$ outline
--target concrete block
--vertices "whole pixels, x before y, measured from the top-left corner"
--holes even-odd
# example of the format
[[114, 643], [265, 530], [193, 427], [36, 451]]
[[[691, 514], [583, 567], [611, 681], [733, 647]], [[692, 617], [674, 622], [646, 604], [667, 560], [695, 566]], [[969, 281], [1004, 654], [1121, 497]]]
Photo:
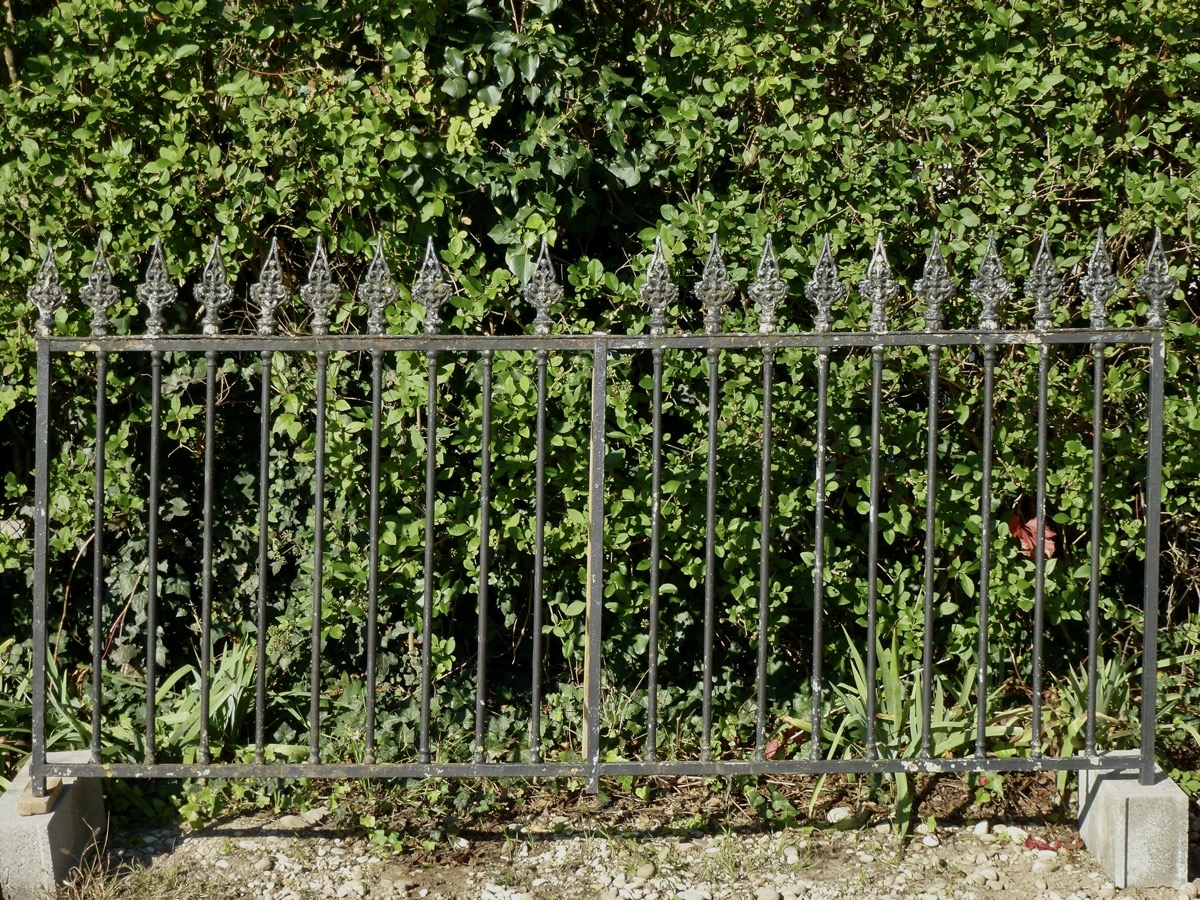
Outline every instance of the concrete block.
[[[39, 815], [23, 815], [18, 812], [19, 805], [29, 808], [21, 799], [31, 790], [28, 764], [17, 774], [8, 790], [0, 798], [0, 896], [5, 900], [42, 900], [53, 896], [57, 885], [65, 882], [87, 849], [103, 837], [106, 826], [102, 787], [99, 779], [81, 778], [64, 778], [56, 801], [49, 812]], [[87, 751], [48, 753], [50, 762], [83, 763], [90, 759]]]
[[1187, 881], [1189, 820], [1186, 795], [1157, 767], [1155, 785], [1143, 786], [1138, 782], [1137, 751], [1114, 751], [1101, 756], [1113, 761], [1113, 769], [1081, 770], [1079, 778], [1078, 805], [1079, 832], [1088, 849], [1118, 887], [1164, 887], [1182, 889]]

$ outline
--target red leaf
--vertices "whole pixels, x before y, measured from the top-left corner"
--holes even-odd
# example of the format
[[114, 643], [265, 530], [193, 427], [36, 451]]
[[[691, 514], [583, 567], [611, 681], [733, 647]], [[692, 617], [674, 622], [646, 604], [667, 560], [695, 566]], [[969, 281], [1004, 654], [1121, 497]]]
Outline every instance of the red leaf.
[[1051, 850], [1056, 851], [1062, 848], [1062, 843], [1057, 840], [1050, 842], [1040, 838], [1029, 836], [1025, 842], [1025, 847], [1029, 849], [1046, 850]]
[[[1014, 513], [1010, 520], [1010, 533], [1021, 545], [1020, 552], [1027, 557], [1033, 558], [1037, 544], [1037, 519], [1033, 518], [1023, 521], [1019, 515]], [[1044, 527], [1044, 552], [1046, 558], [1052, 558], [1056, 550], [1055, 540], [1057, 533], [1047, 522]]]

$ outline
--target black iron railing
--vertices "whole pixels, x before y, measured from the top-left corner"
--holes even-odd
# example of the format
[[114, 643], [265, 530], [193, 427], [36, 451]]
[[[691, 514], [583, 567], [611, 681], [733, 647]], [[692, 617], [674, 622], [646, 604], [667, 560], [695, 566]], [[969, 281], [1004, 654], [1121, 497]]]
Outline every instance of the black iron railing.
[[[870, 307], [869, 331], [834, 331], [833, 310], [847, 296], [827, 241], [805, 293], [815, 310], [812, 331], [779, 330], [777, 313], [787, 294], [769, 240], [748, 293], [758, 315], [758, 333], [724, 333], [726, 306], [736, 295], [715, 241], [694, 293], [704, 309], [704, 333], [667, 333], [666, 310], [678, 297], [660, 247], [656, 250], [639, 295], [650, 310], [648, 334], [552, 334], [550, 311], [563, 297], [544, 247], [525, 295], [536, 311], [532, 335], [441, 335], [439, 313], [451, 293], [431, 245], [411, 293], [424, 312], [424, 334], [385, 334], [384, 309], [399, 297], [380, 247], [357, 292], [369, 313], [366, 335], [330, 334], [329, 312], [340, 294], [321, 243], [300, 294], [311, 311], [311, 335], [276, 334], [275, 310], [290, 297], [274, 244], [250, 296], [258, 316], [256, 334], [219, 333], [219, 314], [233, 296], [217, 244], [193, 292], [205, 312], [203, 335], [163, 335], [163, 312], [178, 294], [157, 244], [137, 296], [148, 312], [145, 335], [110, 335], [107, 312], [118, 297], [102, 246], [79, 295], [93, 313], [90, 337], [54, 335], [54, 312], [67, 298], [49, 253], [29, 294], [38, 307], [35, 527], [33, 769], [35, 792], [43, 792], [47, 776], [168, 777], [287, 777], [580, 776], [594, 789], [602, 775], [643, 775], [1083, 769], [1097, 766], [1096, 711], [1105, 348], [1117, 345], [1148, 351], [1144, 606], [1141, 706], [1141, 776], [1154, 779], [1155, 683], [1164, 376], [1164, 303], [1175, 288], [1157, 235], [1138, 285], [1150, 308], [1145, 327], [1109, 328], [1106, 305], [1119, 286], [1100, 235], [1079, 287], [1091, 303], [1089, 327], [1052, 328], [1052, 306], [1063, 286], [1044, 238], [1024, 289], [1036, 305], [1033, 329], [1002, 329], [999, 310], [1012, 293], [992, 237], [969, 291], [980, 313], [973, 330], [946, 330], [943, 309], [956, 292], [936, 237], [914, 291], [924, 304], [924, 331], [888, 331], [887, 307], [898, 291], [880, 238], [859, 291]], [[53, 355], [94, 353], [96, 394], [91, 762], [53, 765], [46, 760], [48, 559]], [[1046, 579], [1048, 380], [1053, 350], [1071, 345], [1091, 347], [1094, 390], [1086, 738], [1082, 755], [1050, 757], [1042, 749], [1043, 649]], [[927, 351], [928, 389], [920, 753], [913, 758], [882, 758], [877, 743], [881, 474], [888, 465], [880, 441], [885, 351], [900, 346]], [[645, 752], [640, 759], [602, 759], [600, 717], [605, 573], [606, 440], [610, 354], [651, 355], [649, 594]], [[238, 353], [259, 353], [261, 438], [259, 451], [254, 761], [216, 762], [209, 745], [212, 651], [216, 381], [219, 361]], [[361, 762], [322, 762], [321, 725], [327, 367], [331, 353], [368, 353], [370, 361], [369, 523], [366, 604], [364, 747]], [[264, 752], [270, 579], [268, 541], [272, 358], [277, 353], [312, 357], [316, 367], [308, 762], [269, 762]], [[433, 600], [440, 355], [476, 355], [482, 360], [478, 613], [474, 743], [470, 762], [441, 760], [431, 738]], [[381, 761], [376, 752], [377, 655], [380, 617], [380, 488], [383, 379], [389, 357], [402, 352], [427, 355], [424, 584], [420, 626], [420, 711], [414, 762]], [[515, 761], [496, 761], [485, 752], [494, 355], [530, 351], [536, 356], [536, 485], [532, 519], [532, 670], [527, 746]], [[156, 714], [163, 363], [165, 353], [205, 355], [206, 382], [201, 598], [201, 726], [193, 764], [156, 758]], [[992, 499], [993, 431], [997, 350], [1018, 344], [1039, 348], [1030, 745], [1025, 755], [992, 755], [987, 736], [990, 568], [996, 529]], [[976, 348], [982, 361], [982, 425], [975, 750], [963, 758], [937, 758], [932, 747], [939, 402], [941, 353], [952, 347]], [[700, 749], [695, 759], [658, 760], [664, 364], [666, 351], [705, 353], [708, 373]], [[145, 759], [140, 762], [104, 762], [102, 625], [105, 561], [106, 367], [111, 355], [149, 354], [150, 370], [145, 682]], [[761, 353], [762, 457], [754, 751], [739, 759], [713, 759], [714, 632], [718, 625], [717, 473], [720, 358], [728, 350]], [[866, 662], [866, 751], [861, 759], [827, 758], [823, 745], [826, 561], [829, 378], [831, 353], [854, 350], [871, 354], [871, 390]], [[772, 510], [773, 386], [779, 354], [797, 349], [816, 353], [815, 495], [812, 508], [811, 745], [787, 759], [768, 751]], [[591, 404], [588, 482], [581, 759], [554, 759], [541, 744], [544, 613], [548, 360], [555, 354], [591, 358]]]

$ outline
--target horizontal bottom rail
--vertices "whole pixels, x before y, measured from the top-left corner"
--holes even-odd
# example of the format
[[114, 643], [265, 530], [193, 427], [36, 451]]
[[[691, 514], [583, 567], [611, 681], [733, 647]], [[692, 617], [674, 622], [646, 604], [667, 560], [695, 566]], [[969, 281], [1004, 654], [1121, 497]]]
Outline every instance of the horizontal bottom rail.
[[[423, 763], [341, 764], [281, 763], [158, 764], [48, 763], [41, 768], [41, 774], [51, 777], [93, 777], [127, 779], [222, 778], [536, 778], [585, 777], [592, 773], [586, 763], [513, 763]], [[975, 772], [1030, 772], [1113, 768], [1113, 760], [1098, 756], [1071, 757], [919, 759], [654, 761], [604, 761], [597, 766], [599, 776], [705, 776], [893, 773], [920, 774]]]

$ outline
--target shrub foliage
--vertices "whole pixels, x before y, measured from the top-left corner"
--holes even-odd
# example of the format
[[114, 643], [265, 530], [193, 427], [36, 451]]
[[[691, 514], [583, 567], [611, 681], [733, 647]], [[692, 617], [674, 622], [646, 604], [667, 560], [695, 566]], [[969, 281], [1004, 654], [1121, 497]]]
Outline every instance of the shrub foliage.
[[[74, 296], [98, 240], [106, 240], [123, 290], [113, 329], [140, 331], [132, 288], [150, 242], [161, 235], [175, 276], [193, 283], [210, 239], [219, 237], [243, 299], [272, 237], [298, 275], [319, 235], [330, 244], [345, 288], [334, 329], [364, 328], [352, 291], [378, 234], [403, 282], [432, 236], [457, 286], [443, 330], [460, 333], [521, 331], [533, 318], [520, 293], [545, 236], [568, 287], [556, 330], [642, 332], [649, 326], [635, 289], [658, 236], [684, 289], [668, 322], [695, 331], [702, 318], [690, 289], [715, 233], [742, 288], [769, 233], [791, 288], [784, 327], [809, 328], [812, 314], [800, 297], [825, 234], [841, 257], [846, 282], [861, 279], [871, 242], [882, 231], [904, 290], [890, 316], [894, 328], [921, 327], [912, 287], [933, 234], [940, 231], [960, 287], [948, 326], [971, 327], [978, 314], [964, 287], [993, 228], [1014, 284], [1027, 274], [1040, 232], [1048, 232], [1068, 284], [1055, 324], [1080, 324], [1086, 313], [1075, 281], [1101, 228], [1127, 285], [1113, 300], [1113, 325], [1137, 325], [1146, 313], [1128, 287], [1154, 227], [1161, 226], [1181, 289], [1171, 303], [1164, 488], [1165, 674], [1186, 685], [1197, 641], [1200, 393], [1194, 373], [1196, 281], [1188, 280], [1200, 166], [1198, 104], [1187, 87], [1200, 67], [1191, 3], [1143, 0], [1070, 10], [1042, 2], [890, 4], [869, 0], [814, 4], [672, 0], [654, 5], [371, 3], [66, 2], [22, 4], [12, 33], [0, 139], [1, 468], [0, 519], [27, 518], [32, 489], [33, 312], [23, 292], [49, 245]], [[730, 750], [752, 739], [761, 427], [758, 357], [722, 355], [717, 739]], [[413, 740], [422, 585], [425, 357], [399, 353], [387, 363], [383, 488], [382, 733], [405, 747]], [[645, 701], [648, 511], [648, 358], [614, 358], [608, 463], [621, 485], [608, 496], [607, 709], [610, 747], [632, 750]], [[273, 369], [271, 737], [279, 745], [303, 743], [312, 516], [312, 360], [277, 355]], [[702, 583], [707, 369], [702, 354], [667, 355], [663, 740], [694, 747]], [[435, 603], [442, 739], [469, 731], [479, 519], [479, 359], [442, 358]], [[528, 680], [532, 482], [534, 466], [532, 355], [496, 356], [491, 652], [501, 659], [490, 708], [497, 750], [519, 739], [524, 715], [512, 708]], [[369, 359], [334, 355], [330, 377], [326, 683], [338, 738], [357, 741], [364, 614]], [[144, 629], [148, 364], [132, 355], [111, 363], [105, 636], [114, 717], [136, 747]], [[588, 358], [552, 358], [547, 551], [548, 741], [575, 746], [588, 423]], [[778, 361], [771, 623], [773, 692], [802, 714], [810, 648], [815, 358], [796, 351]], [[944, 354], [937, 575], [939, 668], [960, 677], [973, 665], [979, 557], [980, 363], [977, 353]], [[913, 350], [889, 352], [883, 397], [888, 503], [882, 514], [881, 628], [911, 665], [921, 654], [926, 361]], [[51, 559], [53, 651], [61, 671], [86, 681], [90, 574], [93, 358], [56, 360]], [[221, 361], [217, 660], [245, 688], [256, 592], [257, 358]], [[1018, 695], [1028, 674], [1033, 570], [1005, 529], [1010, 512], [1029, 512], [1035, 467], [1036, 351], [1019, 348], [999, 354], [992, 663]], [[1083, 661], [1090, 505], [1090, 355], [1063, 352], [1051, 372], [1050, 507], [1064, 547], [1048, 575], [1048, 658]], [[1110, 350], [1105, 429], [1104, 656], [1126, 658], [1138, 644], [1146, 386], [1144, 356]], [[162, 551], [163, 661], [173, 670], [196, 665], [204, 359], [168, 356], [164, 389], [164, 517], [172, 537]], [[831, 376], [828, 627], [860, 632], [864, 618], [869, 355], [838, 353]], [[29, 626], [30, 539], [0, 528], [0, 583], [15, 602], [0, 615], [7, 679], [20, 673]], [[253, 692], [231, 688], [225, 739], [243, 743]], [[390, 331], [419, 331], [422, 314], [405, 294], [388, 313]], [[199, 329], [187, 289], [168, 315], [168, 331]], [[854, 293], [834, 327], [864, 328], [868, 312]], [[299, 297], [280, 311], [285, 331], [306, 328]], [[755, 329], [744, 293], [726, 328]], [[249, 329], [250, 304], [235, 302], [224, 327]], [[176, 736], [187, 731], [188, 675], [180, 683]], [[1005, 320], [1029, 323], [1032, 305], [1018, 292]], [[83, 333], [86, 316], [60, 312], [60, 332]], [[829, 661], [836, 681], [852, 678], [845, 657]]]

